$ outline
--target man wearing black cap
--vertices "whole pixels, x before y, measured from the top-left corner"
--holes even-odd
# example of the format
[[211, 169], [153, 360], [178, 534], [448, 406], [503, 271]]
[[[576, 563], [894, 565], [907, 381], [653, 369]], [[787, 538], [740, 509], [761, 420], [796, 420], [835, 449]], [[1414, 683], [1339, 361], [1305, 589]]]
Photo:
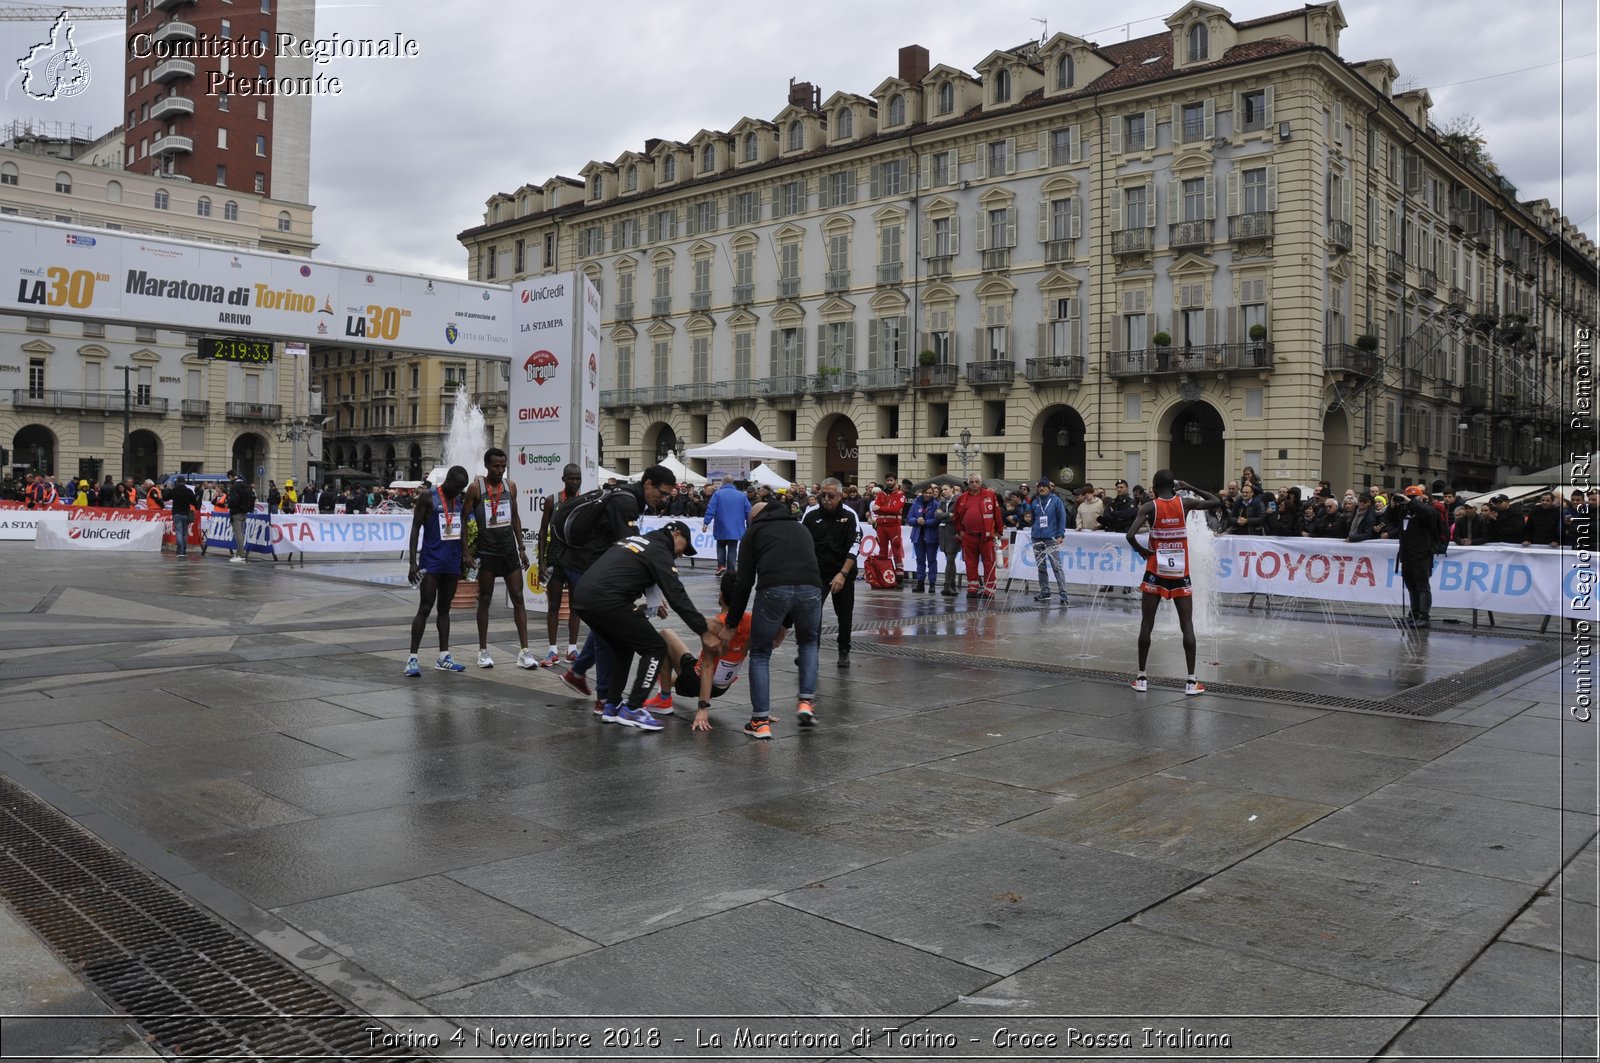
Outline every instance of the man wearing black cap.
[[1491, 512], [1487, 518], [1489, 525], [1489, 537], [1486, 541], [1516, 545], [1523, 544], [1526, 522], [1523, 513], [1509, 501], [1508, 495], [1500, 494], [1490, 499]]
[[[660, 589], [669, 607], [701, 637], [703, 649], [712, 652], [721, 650], [720, 632], [713, 632], [707, 618], [698, 612], [685, 591], [673, 562], [679, 556], [695, 556], [691, 532], [685, 523], [676, 519], [654, 532], [626, 536], [604, 552], [573, 588], [573, 608], [610, 651], [602, 692], [603, 708], [600, 721], [651, 731], [662, 730], [662, 724], [643, 706], [652, 693], [667, 643], [633, 605], [652, 585]], [[642, 658], [632, 689], [623, 696], [634, 653]]]

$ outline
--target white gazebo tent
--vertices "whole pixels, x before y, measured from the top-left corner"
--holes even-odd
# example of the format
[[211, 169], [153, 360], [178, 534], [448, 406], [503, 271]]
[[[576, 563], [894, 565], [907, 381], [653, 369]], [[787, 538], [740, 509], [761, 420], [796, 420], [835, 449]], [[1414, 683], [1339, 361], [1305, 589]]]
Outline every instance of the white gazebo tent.
[[597, 466], [597, 474], [599, 483], [603, 484], [611, 480], [615, 480], [620, 483], [627, 482], [632, 482], [636, 477], [615, 472], [602, 467]]
[[749, 481], [756, 484], [768, 486], [774, 489], [785, 489], [791, 486], [791, 481], [777, 473], [765, 464], [758, 464], [751, 469], [749, 476]]
[[675, 455], [669, 452], [659, 464], [673, 473], [679, 483], [686, 482], [696, 486], [700, 486], [708, 483], [707, 478], [684, 465]]
[[716, 442], [684, 451], [686, 457], [709, 460], [730, 458], [764, 462], [797, 460], [797, 453], [773, 447], [755, 438], [745, 428], [741, 427], [723, 439]]

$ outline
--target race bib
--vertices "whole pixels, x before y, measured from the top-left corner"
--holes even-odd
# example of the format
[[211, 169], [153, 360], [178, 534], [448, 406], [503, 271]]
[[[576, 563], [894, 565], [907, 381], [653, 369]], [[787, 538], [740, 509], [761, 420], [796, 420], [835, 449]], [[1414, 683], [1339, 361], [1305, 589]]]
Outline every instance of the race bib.
[[487, 511], [487, 521], [490, 526], [494, 526], [502, 524], [509, 524], [511, 519], [511, 498], [504, 498], [496, 501], [491, 505], [486, 506]]
[[1165, 577], [1183, 577], [1187, 575], [1187, 552], [1181, 547], [1164, 547], [1158, 547], [1156, 552], [1157, 570], [1158, 574]]
[[456, 514], [442, 514], [438, 515], [440, 541], [458, 541], [461, 537], [463, 523]]

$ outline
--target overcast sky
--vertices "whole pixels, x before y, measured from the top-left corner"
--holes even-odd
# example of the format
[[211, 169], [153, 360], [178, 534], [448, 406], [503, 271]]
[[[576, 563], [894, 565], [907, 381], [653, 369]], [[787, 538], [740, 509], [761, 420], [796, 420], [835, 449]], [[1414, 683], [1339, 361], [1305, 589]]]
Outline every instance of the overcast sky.
[[[856, 0], [813, 0], [783, 16], [730, 0], [617, 0], [585, 5], [511, 3], [504, 0], [390, 0], [364, 5], [322, 0], [317, 11], [318, 37], [377, 38], [400, 33], [419, 42], [417, 59], [337, 59], [320, 69], [343, 80], [343, 93], [315, 102], [311, 176], [318, 258], [463, 278], [467, 260], [455, 234], [481, 222], [486, 197], [558, 174], [574, 176], [589, 159], [611, 159], [651, 137], [685, 140], [702, 128], [727, 129], [745, 114], [769, 119], [785, 105], [789, 77], [820, 84], [824, 98], [839, 89], [866, 94], [895, 71], [897, 48], [914, 42], [930, 49], [931, 60], [968, 70], [992, 50], [1039, 37], [1042, 24], [1104, 44], [1161, 31], [1161, 20], [1180, 6], [1137, 0], [1124, 11], [1131, 25], [1110, 27], [1101, 0], [921, 0], [864, 4]], [[1594, 238], [1597, 206], [1597, 29], [1595, 0], [1344, 0], [1343, 56], [1351, 61], [1388, 56], [1400, 68], [1400, 87], [1428, 87], [1435, 102], [1435, 122], [1470, 113], [1481, 124], [1494, 157], [1525, 199], [1547, 197]], [[39, 23], [0, 22], [0, 116], [89, 124], [97, 135], [119, 122], [123, 26], [116, 21], [79, 21], [76, 42], [94, 67], [90, 89], [71, 101], [35, 102], [21, 94], [14, 61], [50, 27]], [[1288, 2], [1242, 0], [1227, 7], [1237, 21], [1292, 8]]]

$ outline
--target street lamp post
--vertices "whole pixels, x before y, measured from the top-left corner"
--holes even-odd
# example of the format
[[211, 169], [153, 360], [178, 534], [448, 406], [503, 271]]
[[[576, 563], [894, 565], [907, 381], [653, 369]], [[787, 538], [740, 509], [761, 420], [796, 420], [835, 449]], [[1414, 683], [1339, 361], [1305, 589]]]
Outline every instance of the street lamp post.
[[971, 444], [972, 434], [969, 428], [964, 428], [959, 435], [960, 443], [956, 448], [957, 454], [962, 463], [963, 475], [963, 482], [967, 481], [969, 461], [971, 453]]
[[126, 480], [131, 476], [130, 467], [131, 419], [131, 385], [130, 380], [131, 366], [120, 367], [124, 375], [124, 398], [123, 421], [124, 432], [122, 446], [122, 478]]

